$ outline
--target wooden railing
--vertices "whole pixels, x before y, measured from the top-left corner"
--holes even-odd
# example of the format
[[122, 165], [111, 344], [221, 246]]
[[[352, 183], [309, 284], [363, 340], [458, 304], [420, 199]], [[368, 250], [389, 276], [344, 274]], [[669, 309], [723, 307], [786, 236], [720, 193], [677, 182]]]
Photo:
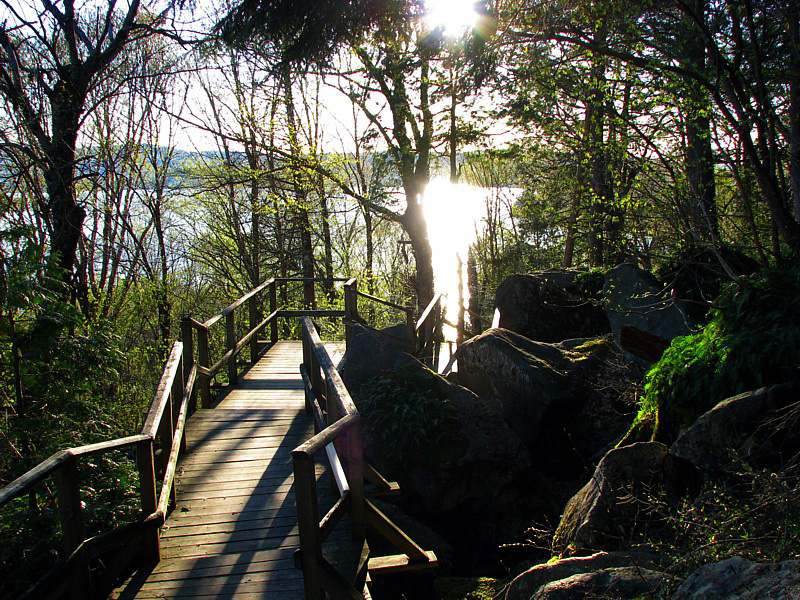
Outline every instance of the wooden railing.
[[[442, 302], [444, 295], [440, 293], [436, 293], [416, 321], [414, 308], [400, 305], [376, 296], [359, 291], [356, 279], [350, 279], [344, 284], [345, 294], [345, 310], [344, 321], [348, 346], [352, 335], [352, 326], [357, 323], [379, 335], [393, 338], [394, 342], [407, 347], [409, 353], [417, 357], [428, 366], [432, 368], [437, 364], [439, 346], [438, 342], [442, 341]], [[376, 328], [369, 326], [359, 312], [359, 298], [390, 308], [403, 315], [402, 319], [406, 324], [406, 338], [398, 338]]]
[[[141, 432], [136, 435], [59, 451], [5, 487], [0, 492], [0, 507], [25, 494], [36, 493], [36, 485], [51, 477], [55, 480], [65, 559], [28, 590], [26, 597], [58, 597], [68, 592], [73, 599], [83, 599], [106, 594], [111, 590], [115, 579], [135, 559], [154, 564], [160, 557], [158, 528], [163, 524], [170, 502], [174, 501], [174, 480], [178, 456], [183, 446], [183, 434], [187, 416], [193, 409], [194, 387], [197, 371], [184, 357], [184, 345], [180, 342], [174, 342], [156, 392], [145, 418]], [[140, 494], [140, 516], [135, 522], [86, 538], [77, 461], [115, 451], [134, 449]], [[95, 560], [104, 556], [113, 557], [102, 573], [94, 574], [90, 568]]]
[[[343, 278], [326, 279], [322, 278], [309, 279], [305, 278], [271, 278], [245, 294], [221, 311], [201, 324], [193, 319], [184, 319], [183, 339], [191, 339], [191, 330], [197, 331], [197, 353], [198, 375], [202, 408], [211, 408], [211, 381], [222, 369], [226, 367], [228, 385], [235, 385], [238, 381], [238, 357], [247, 346], [250, 351], [250, 362], [255, 362], [263, 351], [278, 340], [278, 319], [303, 316], [322, 317], [344, 317], [347, 313], [348, 297], [345, 293], [345, 308], [341, 310], [320, 310], [304, 309], [296, 310], [278, 307], [278, 286], [293, 283], [323, 282], [332, 283], [350, 281]], [[213, 327], [224, 324], [224, 352], [212, 364], [212, 350], [210, 339]], [[239, 312], [246, 307], [247, 311], [248, 329], [243, 335], [238, 334], [240, 316]], [[269, 325], [269, 338], [264, 340], [258, 339], [258, 334]], [[267, 316], [263, 316], [265, 306], [269, 308]]]
[[[303, 571], [305, 595], [308, 600], [324, 598], [326, 594], [333, 598], [362, 598], [368, 573], [435, 568], [438, 562], [434, 553], [422, 549], [372, 503], [365, 492], [365, 480], [372, 485], [374, 495], [396, 493], [400, 488], [389, 482], [364, 460], [361, 432], [361, 417], [327, 352], [311, 319], [306, 317], [302, 319], [303, 335], [303, 362], [301, 370], [305, 385], [306, 408], [313, 416], [317, 434], [292, 452], [301, 549], [296, 559]], [[350, 579], [341, 574], [323, 557], [323, 543], [345, 514], [349, 514], [353, 538], [362, 544], [356, 547], [360, 557], [356, 571]], [[340, 496], [333, 506], [320, 520], [314, 456], [323, 449]], [[399, 550], [400, 554], [371, 558], [365, 535], [368, 527]]]
[[[312, 455], [318, 445], [327, 446], [330, 440], [337, 439], [332, 461], [342, 495], [338, 511], [355, 511], [354, 533], [361, 535], [366, 518], [372, 525], [383, 523], [377, 510], [364, 500], [360, 485], [359, 465], [363, 463], [357, 427], [359, 416], [325, 351], [309, 318], [340, 317], [350, 326], [358, 321], [358, 297], [378, 301], [406, 312], [412, 348], [430, 348], [439, 296], [435, 298], [415, 324], [411, 310], [357, 291], [356, 279], [317, 279], [313, 281], [345, 282], [344, 306], [342, 310], [278, 309], [278, 285], [295, 282], [306, 283], [310, 280], [299, 278], [270, 278], [203, 323], [188, 317], [182, 320], [182, 340], [173, 344], [140, 434], [59, 451], [0, 490], [0, 508], [26, 494], [36, 493], [37, 485], [51, 477], [55, 484], [65, 559], [29, 589], [27, 597], [59, 597], [68, 591], [73, 599], [107, 595], [117, 577], [135, 561], [154, 564], [160, 559], [159, 531], [175, 498], [174, 481], [178, 458], [185, 449], [184, 431], [188, 417], [197, 409], [198, 387], [203, 409], [212, 407], [211, 380], [225, 367], [229, 386], [238, 382], [240, 353], [248, 346], [250, 362], [254, 362], [278, 337], [278, 319], [303, 317], [303, 339], [314, 340], [304, 351], [306, 376], [314, 379], [306, 387], [316, 399], [327, 399], [326, 410], [314, 412], [322, 433], [298, 449], [299, 486], [308, 486], [306, 456]], [[135, 522], [86, 538], [77, 461], [119, 450], [134, 451], [140, 494], [140, 516]], [[224, 322], [224, 352], [212, 363], [211, 329]], [[247, 306], [247, 330], [239, 335], [236, 320]], [[429, 558], [417, 546], [408, 546], [410, 561]], [[100, 558], [114, 555], [101, 572], [90, 567]], [[380, 483], [381, 477], [365, 464], [365, 476]], [[263, 340], [257, 337], [269, 325], [269, 339]], [[332, 515], [321, 531], [328, 531], [336, 514]], [[297, 494], [309, 499], [309, 487]], [[270, 312], [264, 318], [262, 305], [268, 306]], [[393, 487], [384, 481], [381, 485], [390, 491]]]

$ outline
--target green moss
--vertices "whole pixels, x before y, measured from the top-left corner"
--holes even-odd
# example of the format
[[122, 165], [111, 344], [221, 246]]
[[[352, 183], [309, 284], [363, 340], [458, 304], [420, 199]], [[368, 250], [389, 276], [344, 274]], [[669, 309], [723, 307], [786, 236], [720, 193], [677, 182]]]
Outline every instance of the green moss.
[[709, 324], [698, 334], [676, 338], [647, 375], [637, 422], [652, 420], [655, 424], [653, 438], [668, 443], [674, 440], [681, 430], [719, 402], [732, 395], [789, 380], [796, 376], [796, 368], [800, 359], [800, 267], [784, 271], [775, 271], [729, 283], [714, 303]]
[[435, 582], [435, 588], [436, 598], [442, 600], [492, 600], [502, 591], [504, 584], [498, 580], [484, 577], [472, 578], [460, 578], [450, 577], [448, 578], [437, 578]]
[[605, 346], [608, 342], [607, 338], [599, 337], [601, 338], [590, 339], [583, 343], [571, 349], [574, 351], [581, 352], [590, 352], [602, 346]]

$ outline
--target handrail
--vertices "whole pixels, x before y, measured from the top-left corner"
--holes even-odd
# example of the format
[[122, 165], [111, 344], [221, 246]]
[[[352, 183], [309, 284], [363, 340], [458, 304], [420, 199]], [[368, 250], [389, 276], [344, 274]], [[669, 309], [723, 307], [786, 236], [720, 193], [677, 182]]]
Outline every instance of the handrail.
[[[311, 278], [271, 278], [257, 286], [203, 323], [187, 316], [182, 319], [182, 340], [173, 344], [139, 434], [58, 451], [1, 489], [0, 507], [33, 490], [34, 486], [51, 476], [55, 478], [66, 558], [34, 585], [28, 594], [36, 596], [49, 586], [62, 590], [69, 586], [73, 596], [86, 597], [95, 595], [89, 574], [89, 562], [108, 550], [124, 545], [135, 536], [143, 536], [143, 542], [129, 547], [121, 560], [113, 560], [118, 571], [109, 574], [108, 581], [128, 566], [126, 560], [137, 559], [156, 562], [160, 559], [158, 528], [163, 524], [170, 505], [175, 501], [174, 483], [179, 455], [186, 449], [185, 430], [188, 418], [195, 409], [198, 383], [204, 408], [210, 407], [210, 379], [228, 362], [230, 382], [236, 382], [236, 357], [249, 344], [251, 348], [251, 362], [257, 360], [264, 342], [257, 339], [258, 332], [270, 325], [270, 343], [278, 340], [277, 318], [302, 317], [306, 390], [313, 396], [306, 405], [314, 408], [321, 432], [291, 453], [299, 473], [296, 478], [307, 483], [308, 466], [315, 486], [312, 453], [324, 447], [330, 459], [341, 498], [320, 524], [315, 521], [314, 527], [323, 540], [346, 509], [350, 511], [354, 535], [362, 537], [366, 524], [383, 523], [364, 497], [364, 476], [374, 481], [383, 489], [395, 489], [363, 460], [359, 413], [329, 356], [311, 320], [311, 316], [344, 317], [345, 325], [358, 317], [357, 302], [358, 295], [404, 311], [413, 336], [412, 310], [358, 291], [355, 278], [317, 278], [313, 281], [345, 282], [344, 310], [289, 310], [277, 308], [276, 285], [280, 282], [309, 282]], [[77, 462], [81, 458], [134, 447], [139, 481], [141, 512], [137, 520], [87, 539], [84, 530]], [[210, 364], [209, 328], [222, 320], [226, 322], [226, 351], [216, 363]], [[247, 303], [249, 307], [250, 329], [237, 340], [235, 326], [235, 311]], [[269, 292], [269, 316], [260, 319], [256, 300], [265, 290]], [[330, 582], [329, 565], [322, 565], [321, 580]], [[326, 386], [324, 394], [314, 394], [323, 380]], [[316, 399], [323, 397], [328, 401], [323, 411]], [[157, 472], [161, 483], [161, 491], [157, 496]], [[412, 555], [419, 559], [419, 553], [409, 546]], [[155, 452], [157, 441], [161, 449], [160, 455]]]
[[[155, 493], [154, 442], [165, 438], [167, 433], [174, 440], [167, 458], [170, 464], [175, 463], [182, 446], [182, 425], [179, 418], [177, 431], [173, 431], [172, 408], [179, 394], [183, 416], [188, 411], [196, 374], [195, 368], [186, 374], [189, 378], [184, 381], [183, 364], [184, 343], [176, 341], [173, 345], [140, 433], [133, 435], [58, 451], [0, 490], [0, 507], [32, 490], [34, 486], [51, 475], [56, 479], [60, 520], [66, 557], [28, 591], [29, 597], [42, 595], [47, 588], [63, 589], [70, 588], [73, 596], [86, 597], [93, 595], [91, 579], [89, 575], [89, 562], [103, 552], [125, 544], [132, 535], [145, 535], [145, 543], [132, 547], [131, 560], [138, 554], [150, 560], [157, 560], [160, 554], [157, 528], [164, 522], [168, 502], [156, 503]], [[77, 459], [135, 447], [142, 511], [138, 520], [88, 538], [85, 536], [77, 466]], [[162, 483], [162, 496], [166, 493], [168, 501], [172, 487], [171, 478]], [[127, 564], [118, 564], [118, 569], [125, 569]]]
[[[301, 369], [305, 389], [307, 410], [313, 412], [319, 432], [292, 451], [300, 542], [299, 561], [303, 570], [305, 597], [309, 600], [321, 599], [321, 590], [333, 597], [361, 598], [370, 565], [369, 552], [365, 539], [367, 526], [401, 551], [399, 555], [381, 558], [384, 565], [402, 565], [407, 568], [432, 568], [438, 564], [435, 554], [423, 550], [367, 499], [365, 493], [365, 477], [373, 480], [380, 491], [395, 491], [397, 486], [388, 482], [364, 460], [361, 432], [361, 416], [309, 317], [302, 318], [303, 339], [303, 362]], [[331, 566], [322, 553], [322, 543], [345, 512], [349, 512], [354, 540], [362, 540], [364, 548], [354, 582], [349, 582]], [[314, 454], [325, 448], [340, 498], [320, 521], [318, 517], [317, 487]], [[319, 399], [325, 397], [326, 411], [320, 406]]]
[[358, 296], [368, 299], [373, 301], [390, 307], [403, 312], [414, 312], [411, 308], [397, 304], [387, 300], [361, 291], [357, 291]]
[[204, 327], [209, 328], [232, 312], [237, 308], [244, 304], [248, 300], [253, 297], [254, 297], [264, 289], [275, 282], [276, 278], [270, 278], [249, 291], [229, 305], [217, 314], [206, 320], [203, 324]]
[[415, 330], [420, 331], [424, 325], [431, 315], [435, 307], [440, 301], [443, 295], [440, 291], [439, 293], [436, 293], [428, 304], [416, 323]]

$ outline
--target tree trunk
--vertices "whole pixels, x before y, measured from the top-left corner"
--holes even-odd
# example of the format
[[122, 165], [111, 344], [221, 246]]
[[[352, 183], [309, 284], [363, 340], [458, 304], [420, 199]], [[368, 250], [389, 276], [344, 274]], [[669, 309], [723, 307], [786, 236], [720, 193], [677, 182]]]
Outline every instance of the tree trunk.
[[482, 309], [480, 284], [478, 276], [477, 265], [474, 248], [474, 244], [469, 247], [467, 266], [467, 284], [469, 295], [469, 309], [470, 329], [473, 336], [480, 334], [483, 329], [483, 324], [481, 314]]
[[[685, 83], [687, 94], [685, 108], [685, 128], [686, 144], [685, 153], [687, 181], [689, 185], [690, 201], [688, 212], [690, 223], [689, 240], [694, 243], [706, 244], [714, 242], [718, 237], [718, 219], [716, 205], [716, 194], [714, 161], [711, 136], [711, 110], [708, 95], [698, 82], [687, 79]], [[697, 73], [703, 73], [706, 68], [706, 50], [704, 38], [688, 21], [684, 30], [684, 62], [686, 67]], [[706, 15], [707, 0], [693, 0], [695, 13], [699, 16]]]
[[79, 242], [86, 213], [76, 202], [74, 185], [75, 151], [81, 109], [74, 92], [60, 85], [53, 99], [53, 113], [52, 120], [53, 140], [46, 152], [47, 160], [44, 175], [49, 198], [49, 221], [52, 229], [50, 254], [62, 271], [62, 275], [66, 288], [60, 295], [77, 300], [77, 289], [74, 270]]
[[313, 279], [315, 275], [314, 270], [313, 244], [311, 232], [311, 223], [307, 206], [307, 193], [303, 182], [298, 171], [298, 166], [295, 160], [299, 154], [299, 146], [290, 71], [287, 63], [282, 70], [286, 114], [292, 164], [291, 180], [294, 189], [296, 205], [295, 209], [301, 243], [301, 254], [302, 276], [305, 280], [303, 284], [304, 307], [316, 310], [315, 292]]

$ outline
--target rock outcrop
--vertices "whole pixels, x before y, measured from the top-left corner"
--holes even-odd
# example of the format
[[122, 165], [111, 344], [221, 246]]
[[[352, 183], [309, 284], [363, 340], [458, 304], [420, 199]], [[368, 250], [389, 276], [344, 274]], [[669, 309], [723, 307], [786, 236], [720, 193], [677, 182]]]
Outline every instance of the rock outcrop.
[[[403, 507], [446, 538], [453, 545], [455, 562], [463, 569], [475, 564], [484, 552], [495, 552], [498, 544], [526, 527], [537, 511], [558, 511], [557, 502], [546, 494], [546, 487], [532, 485], [529, 454], [522, 442], [506, 423], [497, 407], [464, 388], [437, 375], [409, 356], [405, 355], [396, 361], [400, 367], [360, 387], [354, 398], [364, 418], [365, 451], [367, 458], [388, 476], [401, 484]], [[424, 439], [416, 438], [404, 446], [398, 457], [397, 446], [424, 429]], [[390, 434], [384, 436], [371, 427], [378, 422], [378, 428]], [[425, 419], [424, 427], [418, 427], [419, 419]]]
[[649, 503], [651, 495], [663, 490], [666, 497], [674, 498], [676, 494], [677, 477], [673, 461], [666, 446], [657, 442], [642, 442], [612, 450], [601, 460], [589, 482], [568, 502], [554, 536], [553, 543], [555, 550], [567, 556], [591, 550], [605, 550], [622, 548], [632, 541], [637, 527], [647, 527], [645, 506]]
[[563, 580], [576, 575], [582, 575], [602, 570], [631, 567], [642, 570], [654, 570], [657, 565], [657, 556], [654, 552], [645, 550], [622, 552], [599, 552], [588, 556], [570, 557], [537, 565], [525, 571], [513, 579], [509, 584], [506, 591], [506, 600], [528, 600], [541, 588], [552, 582]]
[[787, 411], [795, 405], [800, 394], [800, 384], [787, 383], [740, 394], [724, 400], [696, 420], [671, 446], [670, 453], [674, 456], [690, 463], [706, 474], [718, 475], [723, 471], [738, 467], [737, 462], [742, 461], [754, 467], [778, 469], [791, 457], [800, 452], [800, 433]]
[[495, 297], [495, 309], [499, 311], [499, 326], [523, 335], [531, 340], [553, 343], [572, 338], [584, 338], [604, 335], [611, 330], [601, 307], [603, 280], [602, 273], [560, 269], [553, 269], [530, 274], [515, 274], [508, 277], [498, 286]]
[[800, 598], [800, 561], [787, 561], [775, 563], [758, 563], [739, 557], [733, 557], [722, 561], [702, 566], [690, 575], [672, 596], [672, 600], [721, 600], [733, 598], [767, 598], [775, 600], [787, 600]]
[[665, 573], [632, 567], [604, 569], [584, 574], [577, 574], [562, 580], [552, 582], [543, 586], [531, 596], [531, 600], [582, 600], [586, 598], [602, 598], [631, 599], [651, 596], [662, 584], [666, 578]]
[[[612, 444], [622, 436], [629, 426], [631, 407], [625, 405], [616, 394], [607, 392], [611, 386], [624, 378], [617, 369], [622, 365], [610, 337], [570, 340], [557, 344], [534, 342], [517, 333], [502, 329], [493, 329], [468, 341], [458, 349], [458, 382], [497, 407], [508, 424], [528, 447], [534, 460], [534, 469], [561, 480], [583, 476]], [[575, 492], [576, 486], [570, 489], [565, 500]]]
[[[650, 335], [667, 343], [676, 337], [691, 334], [682, 303], [672, 297], [670, 293], [648, 272], [628, 264], [621, 264], [606, 273], [603, 291], [605, 312], [616, 340], [620, 341], [623, 328], [628, 327]], [[650, 363], [628, 353], [629, 358], [646, 366]]]
[[376, 333], [358, 324], [354, 324], [352, 334], [347, 350], [340, 363], [338, 369], [344, 383], [352, 395], [363, 384], [377, 376], [393, 369], [401, 355], [408, 350], [408, 331], [405, 325], [400, 324], [384, 329]]
[[575, 387], [569, 376], [573, 368], [570, 358], [561, 348], [551, 344], [533, 341], [515, 332], [503, 329], [492, 329], [464, 343], [458, 350], [458, 381], [486, 401], [493, 403], [520, 438], [527, 443], [533, 442], [538, 434], [541, 421], [545, 413], [552, 404], [568, 404], [574, 401]]

